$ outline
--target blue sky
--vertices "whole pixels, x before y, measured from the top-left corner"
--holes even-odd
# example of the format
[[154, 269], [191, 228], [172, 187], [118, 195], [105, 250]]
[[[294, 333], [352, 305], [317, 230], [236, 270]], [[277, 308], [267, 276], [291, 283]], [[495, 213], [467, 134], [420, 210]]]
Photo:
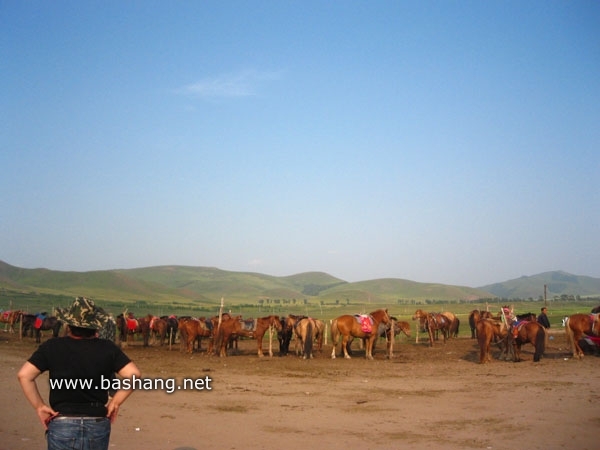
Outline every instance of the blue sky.
[[177, 264], [284, 275], [320, 270], [348, 281], [393, 277], [417, 281], [478, 286], [551, 270], [600, 277], [600, 146], [600, 3], [593, 1], [394, 1], [356, 2], [292, 1], [236, 2], [66, 1], [0, 1], [0, 260], [19, 267], [82, 271]]

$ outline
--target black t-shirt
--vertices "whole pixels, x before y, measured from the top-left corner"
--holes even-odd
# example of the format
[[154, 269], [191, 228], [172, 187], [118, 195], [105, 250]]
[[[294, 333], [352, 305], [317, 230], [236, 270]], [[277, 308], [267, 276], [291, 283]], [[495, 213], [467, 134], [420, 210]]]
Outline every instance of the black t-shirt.
[[[108, 400], [108, 389], [102, 389], [102, 380], [112, 380], [115, 373], [119, 371], [131, 361], [113, 342], [107, 340], [95, 338], [91, 339], [79, 339], [68, 337], [60, 337], [48, 340], [39, 346], [28, 361], [34, 365], [42, 372], [48, 370], [51, 383], [62, 382], [62, 388], [50, 385], [50, 392], [49, 401], [52, 408], [62, 414], [88, 416], [105, 416], [107, 412], [105, 406]], [[71, 382], [71, 387], [65, 384]], [[88, 388], [84, 383], [90, 383]], [[108, 382], [104, 381], [105, 387]]]

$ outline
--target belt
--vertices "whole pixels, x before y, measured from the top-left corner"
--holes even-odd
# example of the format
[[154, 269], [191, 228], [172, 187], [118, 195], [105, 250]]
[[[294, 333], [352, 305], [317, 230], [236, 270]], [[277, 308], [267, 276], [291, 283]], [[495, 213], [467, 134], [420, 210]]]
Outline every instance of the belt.
[[57, 416], [52, 419], [53, 421], [66, 420], [85, 420], [98, 422], [102, 421], [108, 417], [104, 417], [82, 416], [76, 416], [60, 415], [58, 416]]

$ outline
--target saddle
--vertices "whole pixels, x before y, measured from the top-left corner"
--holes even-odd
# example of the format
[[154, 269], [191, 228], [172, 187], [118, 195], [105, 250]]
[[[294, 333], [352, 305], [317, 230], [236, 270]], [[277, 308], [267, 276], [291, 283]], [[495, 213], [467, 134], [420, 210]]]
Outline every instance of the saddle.
[[354, 316], [357, 321], [361, 326], [361, 331], [365, 333], [371, 333], [372, 331], [373, 320], [371, 316], [367, 315], [357, 315], [359, 314], [355, 315]]
[[128, 330], [133, 332], [137, 330], [138, 326], [138, 321], [135, 319], [126, 318], [126, 322], [127, 328]]
[[47, 314], [45, 313], [38, 313], [34, 316], [36, 317], [34, 324], [34, 328], [37, 330], [39, 330], [42, 326], [43, 322], [47, 316]]
[[256, 326], [256, 320], [254, 319], [246, 319], [242, 321], [242, 329], [245, 331], [252, 332], [255, 330]]

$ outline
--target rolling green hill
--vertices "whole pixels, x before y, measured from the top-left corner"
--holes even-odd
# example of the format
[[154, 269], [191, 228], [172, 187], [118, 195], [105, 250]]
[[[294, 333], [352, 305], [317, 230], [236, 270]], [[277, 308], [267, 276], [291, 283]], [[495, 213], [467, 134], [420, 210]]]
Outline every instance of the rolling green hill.
[[0, 287], [5, 290], [69, 296], [85, 295], [92, 298], [113, 301], [133, 302], [140, 301], [157, 303], [164, 302], [201, 305], [216, 304], [224, 297], [228, 303], [246, 303], [255, 304], [262, 299], [310, 300], [325, 303], [355, 301], [362, 302], [395, 303], [399, 300], [413, 300], [440, 299], [452, 301], [477, 299], [491, 296], [488, 292], [466, 287], [421, 283], [398, 279], [384, 279], [349, 283], [321, 272], [310, 272], [281, 277], [249, 272], [232, 272], [209, 267], [169, 266], [83, 272], [67, 272], [42, 269], [22, 269], [0, 261]]
[[571, 275], [564, 272], [551, 272], [476, 288], [413, 281], [391, 278], [379, 279], [350, 283], [321, 272], [309, 272], [282, 277], [249, 272], [233, 272], [210, 267], [166, 266], [98, 271], [78, 272], [19, 268], [0, 261], [0, 308], [6, 308], [10, 296], [26, 299], [42, 307], [49, 305], [63, 305], [75, 296], [87, 296], [119, 308], [132, 306], [148, 308], [163, 305], [165, 309], [213, 310], [223, 297], [227, 305], [246, 305], [250, 307], [281, 305], [332, 305], [367, 304], [390, 305], [435, 302], [476, 302], [483, 299], [504, 298], [508, 299], [517, 298], [538, 300], [543, 293], [544, 284], [548, 285], [548, 299], [566, 294], [576, 296], [592, 296], [600, 294], [600, 279]]

